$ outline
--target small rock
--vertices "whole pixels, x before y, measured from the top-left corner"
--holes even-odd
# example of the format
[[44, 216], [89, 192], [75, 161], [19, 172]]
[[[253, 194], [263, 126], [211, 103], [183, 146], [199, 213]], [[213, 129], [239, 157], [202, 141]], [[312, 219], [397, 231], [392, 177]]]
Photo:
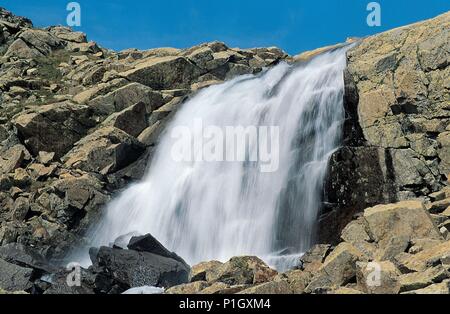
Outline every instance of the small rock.
[[300, 258], [300, 263], [305, 271], [315, 271], [322, 266], [322, 265], [325, 260], [325, 259], [331, 251], [331, 245], [325, 244], [320, 244], [314, 246]]
[[220, 267], [216, 273], [211, 274], [209, 279], [211, 283], [216, 282], [221, 282], [233, 286], [233, 285], [254, 284], [263, 283], [269, 281], [277, 275], [276, 271], [270, 268], [259, 258], [251, 256], [243, 256], [241, 257], [234, 257]]
[[14, 172], [13, 177], [12, 177], [14, 185], [15, 185], [21, 188], [27, 187], [31, 182], [31, 178], [30, 176], [25, 169], [21, 168], [17, 168]]
[[429, 195], [428, 196], [431, 200], [433, 202], [444, 200], [446, 198], [446, 194], [445, 191], [438, 191], [440, 192], [436, 192]]
[[14, 210], [12, 214], [13, 218], [17, 221], [24, 221], [30, 209], [29, 199], [24, 197], [20, 197], [15, 200], [14, 206]]
[[208, 287], [208, 283], [204, 281], [195, 281], [197, 282], [193, 282], [176, 286], [168, 289], [164, 292], [167, 294], [196, 294]]
[[432, 203], [429, 207], [428, 209], [430, 212], [431, 213], [435, 214], [444, 212], [449, 206], [450, 208], [450, 198], [446, 198], [446, 199]]
[[240, 292], [237, 293], [240, 294], [262, 294], [260, 295], [269, 294], [292, 294], [293, 292], [290, 286], [287, 282], [283, 280], [278, 280], [280, 281], [273, 281], [261, 284], [244, 290]]
[[218, 272], [223, 263], [218, 261], [211, 261], [207, 262], [203, 262], [196, 265], [192, 266], [190, 276], [190, 280], [191, 282], [198, 281], [206, 281], [211, 282], [211, 277]]
[[54, 160], [55, 154], [54, 152], [50, 152], [40, 151], [38, 155], [38, 161], [43, 164], [46, 165], [47, 165]]

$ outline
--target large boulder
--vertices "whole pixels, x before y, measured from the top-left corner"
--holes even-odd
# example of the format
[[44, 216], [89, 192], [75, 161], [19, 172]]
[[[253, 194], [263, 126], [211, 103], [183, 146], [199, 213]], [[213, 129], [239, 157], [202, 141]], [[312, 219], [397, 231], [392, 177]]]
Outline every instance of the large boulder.
[[186, 264], [180, 262], [174, 259], [158, 255], [152, 253], [101, 247], [98, 251], [91, 249], [90, 254], [95, 269], [100, 273], [110, 276], [113, 282], [123, 291], [127, 290], [134, 287], [149, 286], [155, 286], [167, 288], [188, 282], [189, 268]]
[[35, 29], [28, 29], [21, 33], [19, 37], [30, 46], [37, 50], [43, 55], [49, 55], [53, 50], [64, 47], [63, 41], [47, 31], [43, 30]]
[[0, 289], [8, 291], [21, 291], [28, 290], [33, 286], [31, 281], [33, 273], [33, 269], [19, 266], [8, 262], [0, 258]]
[[421, 201], [406, 201], [395, 204], [381, 205], [366, 209], [364, 214], [364, 218], [367, 222], [372, 237], [374, 241], [378, 242], [380, 246], [385, 246], [394, 238], [398, 238], [404, 236], [410, 239], [415, 238], [420, 238], [441, 239], [441, 236]]
[[136, 137], [147, 127], [147, 112], [145, 104], [142, 102], [138, 102], [138, 103], [117, 113], [113, 114], [106, 119], [103, 124], [106, 126], [111, 126], [115, 127], [124, 131], [130, 135]]
[[401, 286], [399, 278], [400, 272], [393, 263], [386, 261], [382, 262], [371, 263], [365, 262], [357, 262], [357, 283], [358, 289], [365, 293], [372, 294], [398, 294], [401, 288]]
[[127, 79], [143, 84], [157, 90], [181, 88], [188, 88], [194, 80], [205, 72], [184, 57], [169, 56], [167, 57], [150, 58], [141, 62], [133, 69], [126, 72], [122, 73]]
[[187, 265], [184, 260], [175, 253], [170, 251], [163, 246], [159, 241], [150, 234], [146, 234], [148, 235], [132, 237], [127, 245], [128, 249], [140, 252], [146, 252], [173, 259], [178, 261]]
[[[114, 89], [105, 95], [98, 96], [89, 101], [89, 106], [94, 109], [95, 112], [101, 116], [108, 116], [115, 112], [119, 112], [132, 106], [139, 102], [143, 102], [146, 106], [147, 114], [164, 104], [164, 100], [161, 94], [144, 85], [134, 82], [132, 82], [124, 86]], [[78, 96], [79, 102], [84, 102], [85, 97]]]
[[0, 258], [10, 263], [22, 266], [33, 269], [38, 273], [50, 273], [54, 272], [57, 268], [49, 263], [49, 261], [33, 248], [17, 243], [11, 243], [0, 247]]
[[318, 293], [335, 289], [347, 283], [356, 278], [356, 263], [359, 261], [363, 261], [367, 259], [359, 250], [349, 243], [343, 242], [336, 247], [330, 255], [326, 258], [324, 263], [317, 271], [305, 291], [308, 293]]
[[114, 127], [104, 127], [83, 138], [81, 141], [77, 142], [74, 148], [64, 156], [63, 160], [67, 166], [81, 169], [90, 172], [96, 172], [104, 174], [108, 174], [120, 170], [138, 159], [145, 149], [143, 145], [133, 137], [121, 130]]
[[86, 134], [88, 129], [93, 126], [93, 122], [90, 118], [90, 109], [88, 106], [75, 104], [68, 102], [62, 102], [38, 107], [24, 112], [15, 117], [13, 122], [17, 129], [19, 135], [31, 153], [35, 156], [41, 151], [54, 152], [58, 158], [62, 157], [72, 146]]

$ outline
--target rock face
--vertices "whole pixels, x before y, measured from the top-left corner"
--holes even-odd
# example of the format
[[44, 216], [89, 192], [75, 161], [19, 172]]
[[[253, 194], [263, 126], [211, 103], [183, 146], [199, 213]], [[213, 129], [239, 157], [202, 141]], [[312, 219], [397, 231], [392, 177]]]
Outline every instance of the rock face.
[[346, 90], [345, 105], [349, 119], [345, 126], [345, 146], [336, 152], [331, 160], [328, 181], [326, 185], [326, 201], [334, 206], [322, 215], [322, 231], [319, 236], [322, 242], [337, 241], [336, 236], [355, 213], [371, 206], [382, 203], [390, 203], [418, 197], [427, 197], [431, 194], [442, 189], [449, 177], [449, 157], [448, 144], [450, 117], [449, 100], [449, 39], [450, 12], [433, 19], [366, 38], [358, 42], [348, 52], [348, 69], [345, 74]]
[[79, 140], [86, 134], [88, 129], [94, 125], [89, 118], [89, 107], [65, 102], [41, 106], [35, 109], [17, 116], [13, 122], [18, 131], [18, 134], [33, 155], [38, 155], [39, 151], [54, 152], [57, 157], [61, 157]]

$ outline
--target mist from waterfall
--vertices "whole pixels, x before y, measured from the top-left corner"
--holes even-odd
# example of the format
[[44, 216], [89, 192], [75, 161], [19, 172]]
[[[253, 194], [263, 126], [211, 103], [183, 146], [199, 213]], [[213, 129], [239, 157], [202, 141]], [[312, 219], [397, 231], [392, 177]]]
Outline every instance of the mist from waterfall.
[[[346, 66], [346, 48], [340, 48], [320, 55], [305, 63], [291, 65], [282, 63], [257, 75], [246, 75], [202, 90], [182, 105], [166, 129], [142, 181], [129, 187], [109, 204], [100, 223], [92, 227], [87, 236], [91, 241], [90, 246], [108, 245], [120, 236], [133, 233], [142, 234], [150, 233], [169, 249], [181, 256], [191, 265], [202, 261], [215, 260], [225, 261], [234, 256], [255, 254], [279, 269], [290, 268], [297, 260], [297, 256], [314, 244], [318, 216], [322, 202], [323, 187], [329, 158], [340, 144], [344, 118], [343, 97], [344, 89], [343, 72]], [[189, 128], [195, 138], [205, 136], [194, 127], [195, 119], [200, 119], [205, 126], [216, 126], [223, 129], [229, 126], [276, 126], [279, 130], [279, 145], [276, 152], [279, 159], [279, 167], [274, 172], [261, 172], [260, 161], [212, 162], [200, 161], [182, 162], [172, 159], [172, 150], [177, 140], [171, 136], [171, 130], [180, 126]], [[249, 143], [249, 153], [258, 149], [259, 143]]]

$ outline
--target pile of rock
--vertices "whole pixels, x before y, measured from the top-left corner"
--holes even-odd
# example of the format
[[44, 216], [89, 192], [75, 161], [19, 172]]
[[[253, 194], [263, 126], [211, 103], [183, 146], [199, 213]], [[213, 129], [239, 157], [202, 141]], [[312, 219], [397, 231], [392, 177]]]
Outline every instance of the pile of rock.
[[[35, 249], [14, 243], [0, 247], [0, 289], [9, 292], [16, 292], [20, 291], [28, 293], [47, 294], [114, 294], [121, 293], [131, 288], [146, 286], [150, 286], [166, 288], [188, 282], [190, 267], [179, 256], [169, 251], [150, 235], [131, 238], [127, 248], [111, 247], [91, 248], [90, 254], [93, 265], [86, 269], [70, 269], [52, 264]], [[80, 283], [75, 282], [79, 272]]]
[[181, 285], [168, 289], [166, 293], [206, 294], [211, 293], [298, 294], [395, 294], [450, 293], [450, 239], [449, 235], [450, 189], [445, 191], [438, 195], [439, 200], [425, 205], [420, 201], [405, 201], [393, 204], [381, 205], [366, 209], [363, 214], [346, 226], [341, 235], [341, 242], [336, 247], [326, 244], [316, 245], [301, 258], [299, 269], [279, 274], [267, 266], [257, 257], [236, 257], [223, 264], [217, 261], [202, 263], [191, 268], [191, 283]]

